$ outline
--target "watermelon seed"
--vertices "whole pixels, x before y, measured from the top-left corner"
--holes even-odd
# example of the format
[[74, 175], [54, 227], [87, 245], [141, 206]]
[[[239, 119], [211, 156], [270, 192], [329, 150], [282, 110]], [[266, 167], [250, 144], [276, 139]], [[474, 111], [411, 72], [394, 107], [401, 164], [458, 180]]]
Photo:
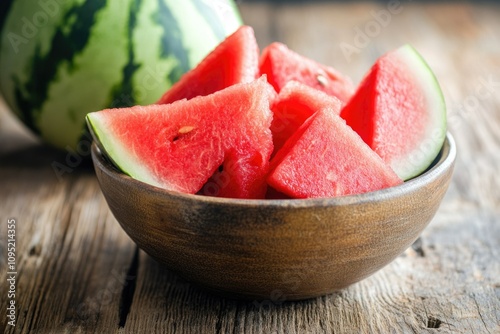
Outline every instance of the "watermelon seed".
[[185, 126], [181, 128], [180, 128], [178, 132], [180, 134], [184, 134], [188, 133], [194, 129], [194, 126]]
[[328, 82], [327, 78], [322, 74], [317, 74], [316, 78], [319, 84], [324, 87], [327, 86]]
[[181, 138], [182, 136], [187, 134], [193, 130], [194, 130], [194, 126], [183, 126], [178, 130], [178, 134], [171, 140], [174, 142]]

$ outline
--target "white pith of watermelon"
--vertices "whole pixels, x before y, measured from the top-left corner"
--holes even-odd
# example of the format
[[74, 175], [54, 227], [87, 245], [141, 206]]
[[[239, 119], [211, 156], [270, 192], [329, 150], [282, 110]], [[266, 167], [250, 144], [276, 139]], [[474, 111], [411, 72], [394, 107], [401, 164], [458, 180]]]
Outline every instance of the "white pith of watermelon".
[[201, 96], [164, 105], [139, 106], [125, 109], [111, 109], [88, 114], [87, 120], [94, 137], [108, 157], [124, 172], [141, 181], [170, 190], [196, 194], [222, 164], [230, 182], [222, 186], [219, 196], [242, 198], [263, 198], [266, 190], [265, 178], [268, 172], [269, 158], [272, 151], [272, 136], [269, 129], [272, 117], [270, 109], [271, 99], [275, 97], [275, 93], [271, 86], [262, 78], [246, 84], [237, 84], [208, 96]]
[[446, 107], [444, 97], [440, 86], [434, 74], [428, 65], [418, 52], [412, 46], [406, 45], [398, 50], [403, 58], [408, 61], [408, 67], [419, 81], [418, 87], [422, 89], [427, 100], [427, 104], [424, 108], [429, 118], [424, 126], [425, 131], [421, 135], [419, 145], [404, 155], [400, 155], [398, 159], [392, 159], [390, 165], [403, 180], [407, 180], [420, 174], [425, 171], [434, 160], [439, 153], [446, 137], [447, 126]]
[[368, 145], [384, 159], [403, 180], [407, 180], [420, 174], [430, 165], [439, 152], [445, 139], [446, 129], [446, 110], [443, 95], [434, 75], [426, 63], [413, 47], [406, 45], [379, 58], [360, 84], [355, 94], [342, 110], [341, 115], [347, 122], [365, 141]]

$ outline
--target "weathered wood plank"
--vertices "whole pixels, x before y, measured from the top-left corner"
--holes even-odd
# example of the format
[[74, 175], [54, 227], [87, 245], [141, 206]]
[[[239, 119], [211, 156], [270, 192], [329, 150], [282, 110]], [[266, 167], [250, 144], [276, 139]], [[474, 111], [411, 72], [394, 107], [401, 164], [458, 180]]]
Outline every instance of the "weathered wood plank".
[[135, 247], [125, 235], [108, 210], [88, 161], [76, 167], [74, 172], [59, 179], [50, 165], [54, 161], [65, 161], [65, 154], [40, 145], [1, 110], [0, 115], [4, 130], [10, 132], [1, 134], [8, 138], [0, 156], [0, 177], [1, 183], [0, 206], [1, 231], [0, 238], [1, 250], [0, 275], [2, 282], [0, 289], [0, 299], [2, 305], [0, 328], [5, 328], [5, 301], [7, 297], [5, 254], [6, 229], [7, 219], [16, 218], [16, 242], [17, 286], [16, 290], [17, 320], [16, 328], [8, 327], [10, 333], [22, 333], [37, 332], [42, 333], [94, 329], [97, 322], [113, 328], [118, 327], [119, 317], [118, 308], [125, 277]]
[[[64, 163], [67, 155], [41, 145], [5, 112], [6, 107], [0, 103], [0, 279], [0, 331], [5, 328], [6, 272], [5, 240], [6, 220], [13, 216], [17, 221], [17, 327], [7, 327], [8, 333], [150, 332], [183, 333], [500, 333], [500, 178], [496, 177], [500, 166], [500, 23], [500, 6], [496, 4], [419, 4], [404, 2], [386, 19], [388, 23], [362, 43], [357, 35], [376, 21], [375, 16], [390, 10], [384, 3], [350, 3], [310, 2], [303, 4], [277, 4], [240, 2], [245, 22], [254, 27], [261, 48], [275, 40], [282, 41], [298, 52], [350, 74], [357, 83], [374, 60], [383, 53], [404, 43], [412, 43], [429, 62], [441, 84], [448, 104], [449, 124], [458, 144], [459, 155], [452, 185], [438, 213], [416, 245], [375, 275], [339, 293], [302, 302], [247, 302], [231, 300], [212, 295], [186, 282], [155, 262], [132, 243], [109, 212], [88, 162], [72, 167], [73, 171], [58, 177], [51, 166], [54, 161]], [[359, 51], [349, 55], [342, 51], [342, 42], [357, 47]], [[298, 285], [305, 278], [297, 272]]]

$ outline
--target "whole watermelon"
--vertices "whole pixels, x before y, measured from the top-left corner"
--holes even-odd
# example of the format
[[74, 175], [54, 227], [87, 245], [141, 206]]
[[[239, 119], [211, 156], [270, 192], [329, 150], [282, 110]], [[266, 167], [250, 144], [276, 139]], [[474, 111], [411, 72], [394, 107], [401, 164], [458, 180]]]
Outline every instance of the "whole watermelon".
[[0, 91], [9, 106], [25, 124], [49, 144], [65, 149], [74, 148], [82, 136], [84, 129], [84, 117], [87, 113], [105, 108], [154, 103], [182, 74], [194, 66], [223, 39], [241, 25], [241, 18], [233, 0], [19, 0], [0, 0]]

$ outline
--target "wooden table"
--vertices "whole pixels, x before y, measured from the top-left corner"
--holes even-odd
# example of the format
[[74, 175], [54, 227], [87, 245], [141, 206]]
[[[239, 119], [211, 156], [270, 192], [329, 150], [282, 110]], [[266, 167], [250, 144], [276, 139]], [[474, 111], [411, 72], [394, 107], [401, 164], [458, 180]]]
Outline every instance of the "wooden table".
[[[137, 248], [122, 230], [108, 210], [89, 162], [82, 162], [58, 178], [52, 167], [53, 162], [65, 163], [67, 152], [59, 152], [40, 144], [6, 113], [7, 106], [2, 105], [0, 115], [0, 333], [5, 326], [8, 333], [114, 332], [133, 333], [152, 332], [179, 333], [500, 333], [500, 104], [500, 6], [496, 4], [419, 4], [403, 1], [395, 9], [380, 3], [342, 3], [275, 4], [239, 2], [245, 22], [254, 26], [261, 47], [278, 39], [300, 53], [340, 69], [358, 82], [376, 58], [386, 51], [405, 43], [413, 44], [428, 61], [441, 83], [448, 105], [450, 131], [455, 135], [459, 154], [452, 183], [438, 213], [415, 245], [375, 275], [341, 292], [308, 301], [262, 304], [224, 299], [208, 294], [169, 272]], [[8, 286], [6, 241], [8, 219], [16, 219], [16, 327], [7, 326], [6, 314]], [[363, 30], [368, 38], [361, 37]]]

